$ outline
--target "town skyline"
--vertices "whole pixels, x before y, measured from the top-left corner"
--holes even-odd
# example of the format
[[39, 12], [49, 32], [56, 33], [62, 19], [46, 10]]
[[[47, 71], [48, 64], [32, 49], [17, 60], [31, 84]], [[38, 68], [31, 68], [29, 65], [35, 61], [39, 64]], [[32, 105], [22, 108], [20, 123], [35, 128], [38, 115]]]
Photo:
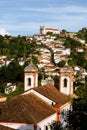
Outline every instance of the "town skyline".
[[46, 26], [59, 29], [60, 30], [64, 29], [70, 32], [76, 32], [80, 30], [81, 28], [86, 27], [87, 19], [86, 20], [87, 14], [87, 4], [86, 0], [82, 1], [83, 0], [76, 0], [78, 1], [72, 0], [54, 0], [43, 0], [45, 1], [37, 0], [31, 0], [33, 1], [26, 0], [22, 0], [16, 1], [18, 0], [13, 1], [9, 0], [1, 0], [0, 3], [0, 9], [1, 7], [0, 14], [1, 18], [0, 23], [0, 28], [3, 34], [3, 29], [9, 34], [14, 36], [21, 35], [32, 35], [38, 33], [39, 31], [40, 26]]

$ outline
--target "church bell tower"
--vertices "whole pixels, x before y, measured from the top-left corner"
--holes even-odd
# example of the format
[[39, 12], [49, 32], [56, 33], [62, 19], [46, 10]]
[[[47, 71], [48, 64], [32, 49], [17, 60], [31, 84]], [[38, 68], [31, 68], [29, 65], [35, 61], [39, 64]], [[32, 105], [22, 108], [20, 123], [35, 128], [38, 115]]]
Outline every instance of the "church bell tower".
[[32, 60], [31, 62], [26, 68], [25, 66], [24, 73], [24, 91], [26, 91], [32, 88], [34, 88], [38, 86], [38, 70], [36, 66], [32, 63]]
[[60, 68], [59, 73], [59, 86], [60, 92], [64, 93], [64, 94], [72, 96], [73, 94], [73, 71], [71, 67], [70, 68], [68, 64], [67, 63], [64, 67]]

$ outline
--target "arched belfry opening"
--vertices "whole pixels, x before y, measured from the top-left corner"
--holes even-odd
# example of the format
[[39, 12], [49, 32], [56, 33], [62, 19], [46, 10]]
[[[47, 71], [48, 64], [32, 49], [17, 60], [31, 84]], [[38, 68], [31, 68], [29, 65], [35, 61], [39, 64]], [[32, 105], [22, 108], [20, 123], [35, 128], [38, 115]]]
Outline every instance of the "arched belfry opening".
[[67, 87], [67, 79], [65, 77], [64, 82], [64, 87]]
[[31, 78], [29, 76], [28, 81], [28, 85], [31, 86]]

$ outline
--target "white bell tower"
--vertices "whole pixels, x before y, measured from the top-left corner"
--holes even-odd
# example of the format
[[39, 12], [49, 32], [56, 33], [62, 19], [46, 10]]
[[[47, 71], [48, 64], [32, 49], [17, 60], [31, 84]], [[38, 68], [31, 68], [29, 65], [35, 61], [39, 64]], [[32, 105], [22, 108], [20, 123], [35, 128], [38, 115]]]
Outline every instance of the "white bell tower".
[[31, 62], [26, 68], [25, 66], [24, 73], [24, 91], [26, 91], [30, 89], [38, 86], [38, 70], [36, 66]]
[[67, 63], [64, 67], [60, 68], [59, 73], [59, 86], [60, 92], [61, 92], [67, 95], [73, 96], [73, 72], [72, 68], [68, 66], [68, 65]]

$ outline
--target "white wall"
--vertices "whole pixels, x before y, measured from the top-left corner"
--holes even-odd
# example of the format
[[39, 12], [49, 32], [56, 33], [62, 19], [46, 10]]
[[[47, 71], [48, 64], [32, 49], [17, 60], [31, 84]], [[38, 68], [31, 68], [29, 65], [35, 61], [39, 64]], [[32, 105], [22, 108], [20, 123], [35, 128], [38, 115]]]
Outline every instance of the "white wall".
[[38, 87], [38, 74], [37, 72], [36, 79], [36, 86], [34, 87]]
[[45, 128], [47, 125], [48, 129], [49, 130], [50, 130], [50, 129], [49, 125], [53, 122], [52, 121], [56, 120], [56, 113], [52, 115], [42, 121], [37, 124], [38, 126], [37, 130], [39, 130], [40, 127], [41, 129], [42, 130], [46, 130], [46, 128]]
[[[65, 93], [63, 94], [69, 95], [70, 93], [70, 78], [68, 77], [62, 76], [61, 79], [60, 83], [61, 82], [60, 92]], [[67, 79], [67, 87], [64, 87], [64, 79]]]
[[11, 85], [13, 86], [7, 86], [4, 91], [5, 94], [8, 94], [15, 91], [16, 89], [16, 85]]
[[32, 93], [36, 95], [44, 101], [51, 105], [52, 105], [53, 102], [54, 104], [56, 103], [44, 96], [32, 89], [33, 90], [30, 90], [22, 94], [23, 95], [30, 93]]
[[61, 107], [59, 108], [61, 108], [60, 115], [60, 120], [64, 128], [65, 125], [66, 127], [67, 121], [66, 119], [67, 115], [66, 117], [68, 110], [72, 109], [71, 108], [71, 102], [69, 102], [65, 104]]
[[71, 50], [69, 49], [71, 48], [66, 48], [68, 49], [64, 49], [62, 52], [63, 55], [70, 55]]
[[0, 123], [1, 125], [6, 126], [10, 128], [16, 129], [17, 130], [17, 129], [20, 130], [29, 130], [27, 129], [31, 130], [34, 130], [34, 128], [33, 124], [29, 124], [17, 123]]
[[[6, 126], [10, 128], [21, 130], [34, 130], [34, 124], [30, 124], [16, 123], [0, 123], [0, 125]], [[52, 115], [38, 123], [37, 124], [37, 130], [40, 130], [41, 127], [41, 130], [46, 130], [45, 127], [46, 125], [48, 128], [48, 130], [50, 130], [49, 124], [50, 125], [54, 119], [55, 121], [56, 119], [56, 113]]]
[[[25, 86], [24, 90], [26, 91], [30, 89], [30, 88], [34, 88], [34, 76], [32, 75], [25, 75], [25, 80], [24, 78], [25, 82]], [[31, 86], [28, 85], [28, 79], [31, 78]]]

